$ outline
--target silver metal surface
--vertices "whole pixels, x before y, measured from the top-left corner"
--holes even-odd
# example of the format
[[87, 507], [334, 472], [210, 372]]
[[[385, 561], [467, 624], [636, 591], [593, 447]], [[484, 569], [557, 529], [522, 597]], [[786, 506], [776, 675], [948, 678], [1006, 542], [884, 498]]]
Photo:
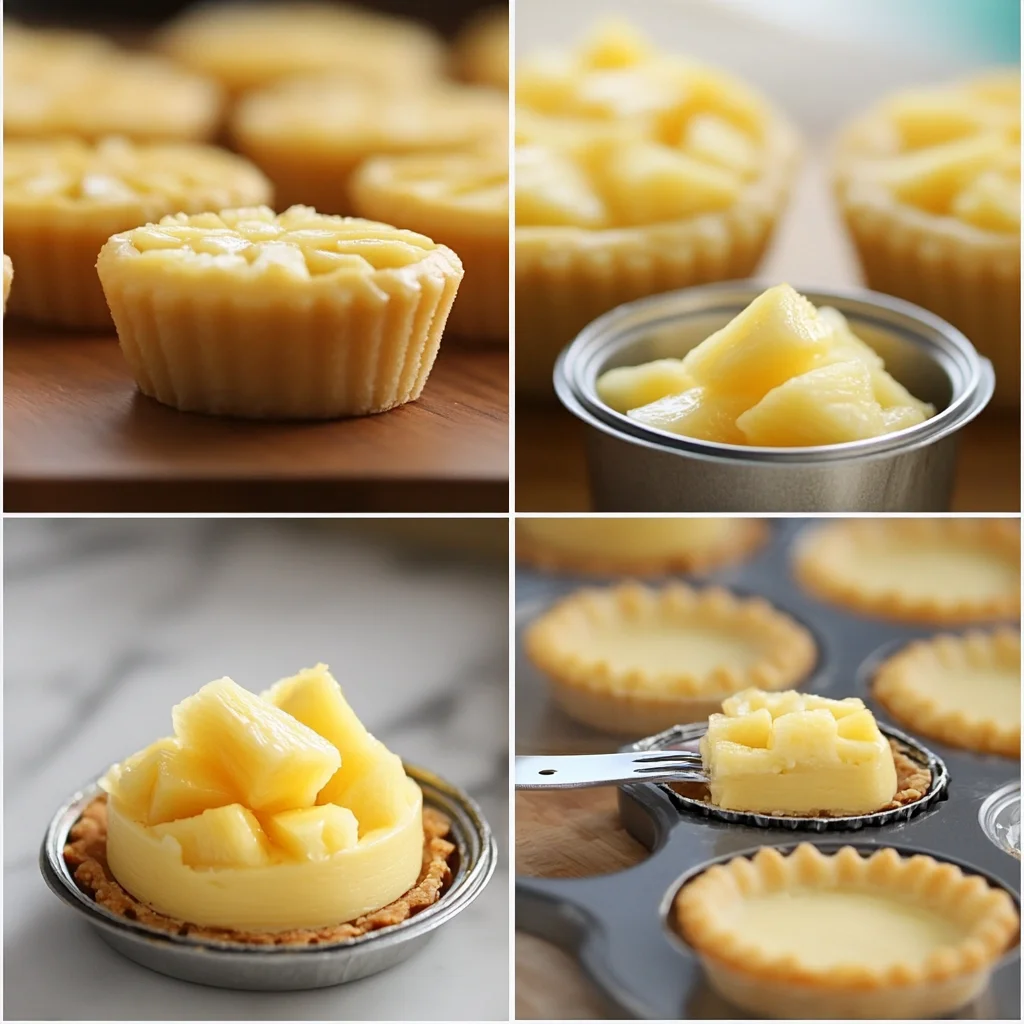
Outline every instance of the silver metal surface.
[[1016, 858], [1021, 859], [1021, 785], [1019, 780], [1009, 784], [992, 794], [982, 805], [979, 812], [979, 821], [986, 836], [998, 847]]
[[407, 959], [427, 942], [435, 930], [455, 917], [479, 895], [495, 870], [497, 850], [493, 835], [478, 806], [465, 792], [428, 771], [406, 763], [407, 773], [422, 787], [425, 805], [439, 809], [451, 819], [451, 840], [455, 845], [452, 882], [438, 902], [402, 923], [335, 944], [299, 947], [275, 946], [261, 947], [180, 936], [127, 920], [106, 910], [77, 887], [64, 861], [63, 851], [70, 829], [90, 801], [100, 792], [95, 780], [74, 795], [55, 813], [40, 850], [40, 866], [45, 882], [64, 903], [83, 915], [109, 945], [130, 959], [154, 971], [191, 982], [223, 988], [269, 991], [286, 991], [328, 987], [375, 974]]
[[[907, 734], [884, 723], [879, 724], [880, 731], [889, 739], [897, 741], [902, 753], [919, 765], [928, 769], [931, 775], [931, 787], [916, 800], [892, 809], [859, 815], [827, 817], [801, 817], [726, 810], [696, 796], [689, 796], [665, 786], [666, 796], [682, 810], [736, 825], [792, 831], [833, 832], [894, 825], [908, 820], [946, 798], [950, 775], [944, 763], [937, 755]], [[680, 746], [693, 748], [707, 731], [707, 721], [678, 726], [636, 742], [629, 750], [639, 752], [674, 751]], [[663, 784], [667, 780], [654, 780]]]
[[[622, 1015], [653, 1019], [734, 1020], [747, 1016], [712, 991], [692, 950], [668, 933], [664, 910], [683, 882], [716, 862], [766, 846], [789, 850], [797, 842], [809, 842], [824, 850], [848, 844], [866, 852], [885, 846], [950, 861], [1003, 887], [1020, 903], [1020, 863], [986, 833], [987, 810], [1014, 805], [1007, 781], [1020, 775], [1018, 760], [977, 753], [922, 737], [927, 746], [893, 725], [886, 709], [874, 699], [871, 683], [881, 661], [912, 641], [954, 629], [904, 624], [852, 613], [824, 602], [798, 586], [791, 572], [792, 551], [804, 531], [822, 525], [811, 520], [783, 519], [770, 523], [771, 542], [744, 562], [708, 572], [693, 583], [727, 586], [741, 593], [760, 595], [807, 627], [818, 645], [818, 662], [799, 688], [833, 698], [862, 697], [888, 736], [907, 741], [947, 781], [941, 794], [912, 806], [906, 814], [882, 812], [882, 818], [833, 819], [824, 833], [811, 824], [792, 831], [795, 820], [710, 812], [704, 801], [692, 800], [662, 784], [635, 783], [618, 788], [619, 819], [624, 827], [650, 854], [628, 869], [580, 879], [516, 877], [516, 928], [556, 943], [576, 957], [589, 978]], [[572, 720], [551, 698], [545, 678], [526, 656], [523, 636], [532, 621], [571, 591], [596, 584], [593, 578], [519, 568], [516, 575], [516, 753], [602, 753], [622, 742]], [[954, 1015], [956, 1019], [1021, 1020], [1020, 946], [1016, 943], [996, 965], [989, 987], [977, 1000]], [[705, 726], [694, 722], [636, 742], [639, 747], [660, 749], [681, 742], [692, 748]], [[857, 831], [831, 831], [853, 825]]]
[[625, 753], [542, 756], [517, 756], [515, 760], [515, 788], [520, 789], [571, 789], [641, 781], [706, 783], [700, 754], [692, 751], [674, 750], [657, 754], [652, 746], [647, 754]]
[[606, 370], [667, 357], [680, 357], [730, 320], [768, 286], [766, 282], [740, 281], [698, 287], [654, 296], [618, 307], [590, 324], [560, 356], [555, 369], [555, 389], [562, 403], [586, 425], [587, 457], [595, 511], [696, 512], [946, 511], [950, 503], [958, 431], [988, 404], [994, 388], [994, 370], [962, 334], [946, 322], [910, 303], [866, 290], [836, 291], [799, 290], [817, 305], [832, 305], [846, 316], [857, 333], [881, 354], [890, 372], [916, 396], [937, 406], [937, 415], [922, 424], [878, 438], [838, 445], [800, 448], [750, 447], [701, 441], [646, 427], [609, 408], [597, 397], [596, 380]]

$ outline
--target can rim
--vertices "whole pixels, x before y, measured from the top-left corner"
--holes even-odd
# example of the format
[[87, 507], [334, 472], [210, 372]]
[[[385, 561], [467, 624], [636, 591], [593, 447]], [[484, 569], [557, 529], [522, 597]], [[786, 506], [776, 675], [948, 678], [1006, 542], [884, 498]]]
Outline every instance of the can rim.
[[312, 946], [256, 946], [246, 943], [181, 936], [118, 916], [95, 902], [77, 886], [63, 859], [63, 850], [69, 830], [86, 805], [101, 792], [98, 775], [65, 801], [52, 818], [40, 847], [39, 867], [47, 886], [67, 905], [84, 915], [91, 925], [125, 939], [155, 947], [174, 947], [178, 953], [240, 957], [273, 957], [276, 964], [299, 957], [305, 963], [314, 958], [329, 959], [344, 951], [369, 946], [376, 948], [402, 943], [432, 930], [458, 914], [480, 894], [495, 871], [497, 860], [497, 845], [491, 829], [476, 802], [466, 792], [432, 772], [405, 762], [406, 772], [422, 787], [425, 803], [449, 815], [459, 860], [451, 885], [438, 901], [403, 922], [337, 942]]
[[729, 463], [780, 464], [824, 464], [899, 455], [935, 443], [969, 422], [988, 404], [994, 390], [994, 371], [989, 360], [980, 356], [962, 332], [935, 315], [907, 301], [865, 289], [824, 289], [796, 287], [814, 303], [829, 305], [881, 329], [898, 333], [920, 348], [927, 348], [931, 359], [946, 373], [953, 394], [949, 405], [921, 424], [875, 438], [839, 444], [793, 448], [726, 444], [688, 438], [637, 423], [605, 405], [596, 394], [597, 362], [645, 330], [725, 305], [740, 310], [771, 284], [755, 278], [697, 286], [653, 295], [617, 306], [586, 326], [558, 356], [554, 371], [554, 390], [565, 408], [589, 424], [624, 441], [701, 460]]

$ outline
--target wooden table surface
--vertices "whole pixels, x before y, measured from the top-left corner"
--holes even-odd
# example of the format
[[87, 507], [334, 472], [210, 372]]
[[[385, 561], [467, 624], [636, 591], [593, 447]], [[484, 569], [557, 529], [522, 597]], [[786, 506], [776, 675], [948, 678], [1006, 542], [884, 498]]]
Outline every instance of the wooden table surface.
[[44, 332], [5, 324], [4, 357], [4, 506], [6, 511], [328, 512], [333, 511], [505, 511], [508, 507], [508, 354], [443, 347], [421, 400], [382, 415], [318, 423], [251, 422], [176, 412], [138, 393], [112, 335]]
[[[533, 512], [566, 511], [590, 511], [590, 505], [585, 462], [582, 424], [562, 408], [517, 408], [515, 432], [516, 510]], [[964, 428], [959, 448], [952, 508], [955, 512], [1020, 512], [1021, 474], [1019, 414], [987, 409], [978, 419]]]

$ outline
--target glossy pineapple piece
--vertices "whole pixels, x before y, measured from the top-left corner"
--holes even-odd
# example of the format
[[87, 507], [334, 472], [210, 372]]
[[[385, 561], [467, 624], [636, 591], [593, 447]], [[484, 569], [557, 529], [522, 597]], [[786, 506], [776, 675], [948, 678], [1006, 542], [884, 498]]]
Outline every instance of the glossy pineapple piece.
[[737, 418], [745, 408], [744, 400], [730, 397], [702, 386], [694, 386], [680, 394], [667, 396], [650, 404], [628, 411], [628, 417], [649, 427], [701, 440], [731, 444], [747, 444], [743, 433], [736, 426]]
[[602, 374], [597, 383], [597, 392], [602, 401], [616, 411], [624, 414], [670, 395], [677, 395], [691, 387], [693, 382], [689, 376], [682, 368], [682, 359], [659, 359], [639, 366], [614, 368]]
[[151, 826], [151, 833], [158, 837], [173, 837], [181, 847], [183, 864], [192, 867], [257, 867], [271, 863], [271, 847], [255, 815], [249, 809], [237, 804], [204, 811], [201, 815]]
[[358, 844], [358, 821], [351, 810], [332, 804], [325, 805], [280, 812], [265, 819], [265, 830], [270, 839], [294, 858], [300, 860], [322, 860], [342, 850], [349, 849]]

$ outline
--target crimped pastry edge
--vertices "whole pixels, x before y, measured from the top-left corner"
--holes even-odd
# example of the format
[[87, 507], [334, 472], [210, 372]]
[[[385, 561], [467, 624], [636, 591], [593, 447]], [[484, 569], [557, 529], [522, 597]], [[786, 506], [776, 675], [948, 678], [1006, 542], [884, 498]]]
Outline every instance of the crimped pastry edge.
[[1006, 628], [987, 632], [975, 630], [959, 636], [946, 634], [912, 642], [880, 665], [872, 682], [872, 694], [894, 718], [921, 734], [959, 748], [1020, 759], [1021, 726], [992, 719], [970, 719], [960, 711], [944, 709], [926, 693], [915, 688], [914, 680], [918, 672], [927, 671], [928, 664], [934, 657], [947, 666], [958, 660], [967, 671], [973, 665], [998, 663], [1005, 656], [1012, 656], [1014, 664], [1020, 666], [1020, 634], [1015, 629]]
[[734, 519], [729, 521], [736, 526], [733, 534], [724, 540], [685, 551], [678, 550], [642, 558], [618, 557], [605, 553], [585, 554], [561, 550], [530, 535], [520, 519], [516, 525], [516, 559], [541, 571], [575, 573], [598, 576], [620, 575], [653, 576], [675, 572], [702, 572], [742, 561], [755, 552], [768, 539], [770, 527], [760, 519]]
[[[769, 847], [761, 847], [752, 858], [741, 856], [709, 868], [681, 888], [673, 901], [672, 924], [700, 956], [759, 982], [814, 990], [824, 997], [831, 991], [862, 993], [940, 984], [964, 976], [990, 970], [1019, 931], [1019, 915], [1009, 895], [980, 876], [967, 874], [955, 865], [921, 854], [903, 858], [894, 848], [881, 848], [865, 859], [850, 845], [828, 856], [809, 843], [801, 843], [789, 856]], [[911, 893], [933, 906], [940, 900], [965, 928], [973, 915], [978, 918], [960, 944], [933, 952], [922, 964], [895, 963], [883, 970], [865, 967], [819, 969], [802, 966], [794, 957], [774, 957], [759, 948], [755, 938], [737, 933], [717, 919], [728, 899], [766, 890], [773, 891], [791, 886], [816, 888], [862, 887], [873, 892], [896, 891], [902, 899]]]
[[[595, 727], [621, 733], [695, 718], [718, 705], [722, 697], [750, 686], [773, 690], [784, 689], [804, 680], [815, 664], [818, 650], [810, 631], [760, 597], [741, 597], [721, 587], [694, 588], [676, 581], [654, 589], [631, 580], [610, 588], [585, 588], [566, 597], [536, 620], [526, 632], [525, 645], [529, 658], [552, 681], [554, 694], [568, 713]], [[700, 681], [683, 671], [668, 682], [673, 692], [644, 690], [646, 675], [642, 669], [615, 673], [605, 661], [588, 661], [585, 652], [564, 649], [559, 635], [567, 617], [583, 615], [592, 622], [601, 613], [624, 617], [642, 614], [660, 615], [665, 611], [707, 614], [718, 622], [767, 638], [773, 648], [745, 672], [721, 669]]]
[[1020, 554], [1019, 520], [983, 519], [925, 519], [869, 520], [859, 519], [808, 528], [798, 539], [793, 551], [792, 568], [798, 582], [817, 597], [862, 613], [906, 622], [942, 625], [985, 621], [1019, 617], [1021, 608], [1019, 591], [1000, 599], [952, 605], [934, 598], [908, 598], [893, 589], [878, 595], [866, 595], [857, 585], [835, 576], [826, 567], [831, 546], [851, 535], [873, 533], [894, 528], [920, 534], [942, 530], [954, 537], [977, 538], [982, 546], [1003, 551], [1019, 560]]

